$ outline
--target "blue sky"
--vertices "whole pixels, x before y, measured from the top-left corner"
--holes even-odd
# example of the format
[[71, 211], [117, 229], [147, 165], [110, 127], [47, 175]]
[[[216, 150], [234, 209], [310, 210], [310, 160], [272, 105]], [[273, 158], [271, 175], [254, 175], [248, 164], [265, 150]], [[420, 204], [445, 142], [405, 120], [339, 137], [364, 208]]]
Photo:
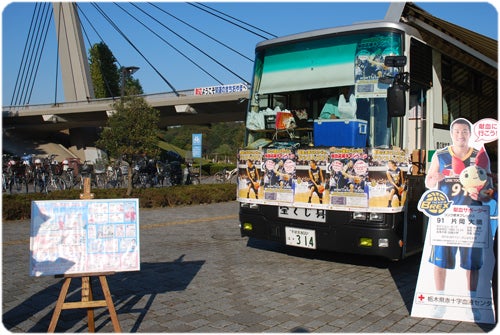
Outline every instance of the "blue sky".
[[[133, 19], [116, 5], [110, 2], [96, 2], [99, 6], [125, 34], [144, 56], [144, 58], [105, 20], [91, 3], [81, 1], [79, 5], [85, 15], [81, 20], [91, 44], [100, 42], [100, 37], [108, 45], [121, 66], [137, 66], [141, 69], [134, 74], [147, 94], [171, 91], [170, 86], [155, 72], [159, 71], [177, 91], [198, 87], [217, 85], [219, 81], [225, 84], [238, 83], [242, 81], [239, 76], [251, 82], [252, 62], [220, 45], [172, 17], [174, 16], [224, 43], [249, 58], [253, 59], [255, 45], [264, 39], [241, 28], [236, 27], [185, 2], [153, 2], [159, 7], [173, 16], [155, 10], [147, 3], [134, 3], [171, 29], [175, 34], [149, 18], [130, 3], [118, 2], [121, 7], [136, 15], [138, 19], [180, 51], [187, 55], [209, 74], [205, 73]], [[206, 5], [277, 36], [287, 35], [310, 30], [347, 25], [362, 21], [383, 19], [389, 6], [387, 2], [207, 2]], [[2, 106], [10, 104], [24, 49], [35, 4], [31, 2], [13, 2], [4, 7], [2, 14]], [[498, 11], [491, 3], [482, 2], [415, 2], [418, 6], [435, 16], [498, 40]], [[30, 104], [62, 102], [64, 97], [60, 75], [60, 67], [57, 66], [55, 28], [51, 25], [44, 48], [31, 98]], [[179, 35], [203, 51], [201, 52], [182, 39]], [[230, 69], [236, 76], [219, 64]], [[270, 36], [258, 31], [260, 35]], [[88, 23], [85, 16], [93, 23]], [[83, 37], [88, 45], [87, 37]], [[151, 67], [148, 62], [157, 69]]]

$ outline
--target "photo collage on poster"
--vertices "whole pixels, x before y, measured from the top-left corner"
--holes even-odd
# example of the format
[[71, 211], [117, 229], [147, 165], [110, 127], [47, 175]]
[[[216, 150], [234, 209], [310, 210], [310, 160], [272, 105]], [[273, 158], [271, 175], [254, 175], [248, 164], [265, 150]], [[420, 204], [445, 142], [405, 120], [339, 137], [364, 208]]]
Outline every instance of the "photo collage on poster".
[[351, 148], [325, 147], [326, 148], [284, 149], [240, 150], [239, 155], [238, 201], [268, 204], [282, 204], [324, 209], [375, 208], [388, 212], [401, 210], [406, 196], [405, 176], [408, 168], [408, 157], [405, 151], [398, 149], [383, 150], [375, 149], [371, 150]]
[[30, 275], [35, 276], [87, 273], [131, 271], [140, 270], [139, 219], [139, 206], [138, 199], [98, 199], [92, 200], [32, 201], [30, 249]]
[[394, 78], [399, 70], [395, 67], [388, 67], [383, 64], [386, 56], [395, 56], [400, 55], [401, 46], [400, 45], [400, 39], [396, 38], [391, 38], [395, 36], [385, 34], [378, 36], [372, 36], [364, 39], [357, 45], [355, 63], [355, 92], [357, 98], [368, 97], [386, 97], [389, 84], [380, 83], [379, 78], [383, 77]]

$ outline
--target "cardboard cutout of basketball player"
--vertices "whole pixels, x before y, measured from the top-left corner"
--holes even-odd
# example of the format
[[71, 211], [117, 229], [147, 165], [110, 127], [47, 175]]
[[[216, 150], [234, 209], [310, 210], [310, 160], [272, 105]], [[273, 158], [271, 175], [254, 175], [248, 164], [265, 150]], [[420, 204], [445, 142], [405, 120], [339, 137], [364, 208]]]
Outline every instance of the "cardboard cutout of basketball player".
[[429, 219], [429, 221], [411, 315], [415, 317], [424, 317], [483, 323], [495, 323], [495, 319], [491, 284], [495, 259], [493, 251], [493, 238], [496, 228], [496, 220], [489, 220], [492, 209], [497, 207], [496, 200], [496, 187], [491, 180], [490, 162], [483, 144], [497, 139], [497, 121], [493, 119], [483, 119], [472, 126], [468, 120], [461, 118], [452, 122], [450, 129], [452, 144], [434, 152], [426, 178], [426, 186], [429, 190], [424, 193], [420, 200], [418, 207]]

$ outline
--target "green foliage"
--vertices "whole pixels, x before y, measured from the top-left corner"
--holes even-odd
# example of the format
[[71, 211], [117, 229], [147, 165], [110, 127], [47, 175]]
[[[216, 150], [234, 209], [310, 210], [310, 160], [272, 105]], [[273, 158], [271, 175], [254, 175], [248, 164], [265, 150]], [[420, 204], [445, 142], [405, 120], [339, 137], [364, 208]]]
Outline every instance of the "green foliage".
[[[127, 75], [125, 79], [124, 94], [127, 95], [135, 95], [144, 94], [143, 88], [138, 79], [133, 78], [131, 75]], [[123, 71], [122, 74], [123, 76]]]
[[[198, 185], [184, 185], [160, 188], [134, 189], [131, 195], [127, 195], [127, 189], [96, 189], [91, 191], [94, 195], [94, 199], [111, 199], [138, 198], [140, 208], [148, 208], [171, 207], [212, 203], [234, 201], [236, 198], [236, 184], [200, 184]], [[31, 202], [38, 200], [68, 200], [79, 199], [82, 190], [67, 190], [63, 191], [56, 191], [45, 194], [40, 193], [18, 194], [13, 195], [7, 194], [3, 194], [2, 220], [23, 220], [30, 219], [31, 215]]]
[[103, 130], [99, 139], [95, 144], [100, 148], [106, 151], [112, 157], [122, 157], [123, 154], [130, 158], [125, 160], [132, 165], [132, 158], [139, 155], [146, 155], [154, 158], [158, 156], [160, 150], [157, 146], [159, 133], [159, 111], [149, 106], [143, 98], [138, 96], [128, 96], [113, 105], [116, 112], [108, 119], [107, 127]]
[[90, 73], [94, 89], [95, 98], [102, 98], [120, 96], [120, 73], [118, 68], [115, 63], [117, 61], [111, 51], [105, 43], [101, 42], [93, 45], [90, 50], [89, 62], [90, 64]]
[[[134, 95], [132, 96], [125, 96], [113, 105], [115, 112], [108, 120], [107, 127], [103, 129], [99, 139], [95, 142], [97, 147], [106, 151], [109, 157], [120, 158], [132, 166], [136, 157], [145, 155], [150, 158], [158, 158], [160, 151], [157, 145], [160, 132], [158, 124], [160, 118], [159, 111], [149, 106], [143, 98], [139, 96]], [[132, 169], [129, 169], [128, 180], [129, 189], [126, 194], [131, 194], [132, 186]]]
[[238, 149], [242, 147], [244, 143], [245, 127], [243, 122], [226, 122], [224, 123], [217, 123], [210, 126], [188, 125], [177, 127], [171, 127], [163, 135], [164, 141], [181, 148], [190, 151], [192, 147], [192, 133], [201, 133], [203, 136], [203, 146], [202, 151], [204, 155], [208, 154], [224, 158], [225, 155], [231, 160], [235, 160]]

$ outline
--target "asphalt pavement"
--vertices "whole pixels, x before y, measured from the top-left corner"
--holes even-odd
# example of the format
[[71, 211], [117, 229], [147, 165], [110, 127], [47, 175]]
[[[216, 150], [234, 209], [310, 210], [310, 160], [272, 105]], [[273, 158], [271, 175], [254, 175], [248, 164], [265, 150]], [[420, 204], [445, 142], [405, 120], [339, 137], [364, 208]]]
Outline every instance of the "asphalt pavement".
[[[238, 206], [237, 202], [170, 208], [140, 210], [141, 271], [122, 272], [106, 276], [122, 332], [156, 333], [179, 332], [213, 333], [307, 332], [354, 333], [364, 332], [427, 333], [484, 333], [494, 330], [494, 325], [410, 317], [420, 260], [420, 255], [397, 262], [393, 262], [371, 257], [319, 252], [282, 246], [273, 243], [240, 237], [237, 218]], [[2, 305], [3, 327], [12, 333], [47, 332], [57, 299], [64, 279], [51, 276], [29, 277], [29, 221], [9, 221], [2, 223]], [[86, 311], [81, 309], [62, 310], [55, 332], [88, 332]], [[97, 332], [113, 332], [113, 327], [107, 308], [97, 308], [94, 317]], [[79, 301], [81, 297], [81, 281], [74, 279], [70, 287], [66, 301]], [[99, 299], [102, 294], [97, 278], [92, 277], [95, 299]]]

